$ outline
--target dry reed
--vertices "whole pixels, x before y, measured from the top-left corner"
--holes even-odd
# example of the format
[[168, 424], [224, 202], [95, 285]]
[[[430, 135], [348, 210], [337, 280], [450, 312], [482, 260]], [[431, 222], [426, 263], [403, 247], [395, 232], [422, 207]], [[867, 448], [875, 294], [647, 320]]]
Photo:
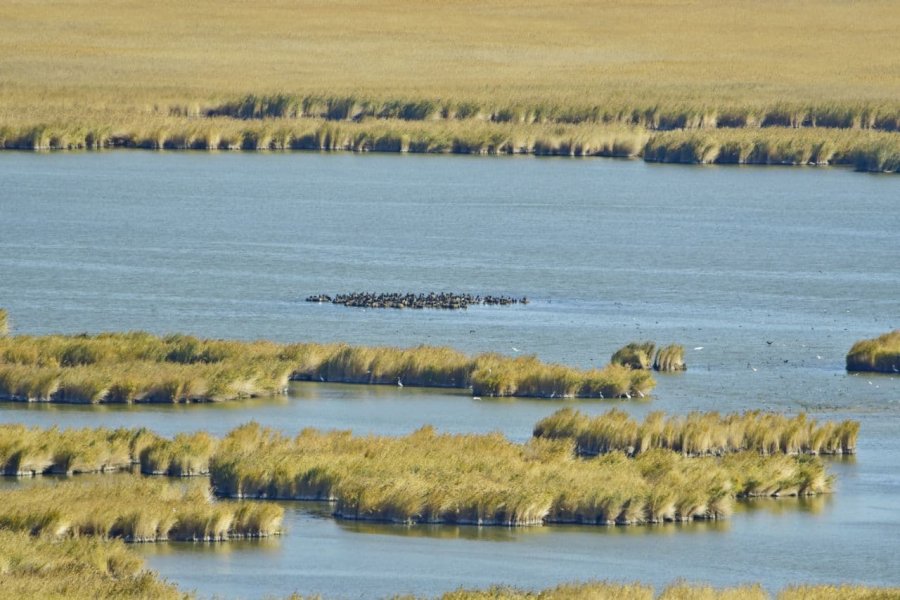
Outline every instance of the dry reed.
[[667, 417], [661, 412], [650, 413], [640, 424], [623, 411], [613, 409], [602, 415], [592, 417], [566, 407], [536, 424], [533, 434], [537, 438], [574, 440], [578, 455], [590, 456], [619, 451], [633, 455], [659, 448], [671, 450], [687, 456], [719, 455], [748, 451], [768, 455], [781, 453], [790, 455], [805, 454], [854, 454], [860, 425], [857, 421], [827, 422], [819, 425], [802, 413], [791, 419], [782, 415], [756, 411], [724, 415], [715, 412], [703, 413], [693, 412], [684, 417]]
[[900, 373], [900, 328], [887, 333], [873, 339], [860, 340], [854, 344], [846, 357], [846, 367], [848, 371], [869, 371], [887, 373]]
[[422, 346], [407, 349], [351, 346], [343, 344], [303, 344], [281, 345], [266, 341], [248, 342], [200, 339], [176, 334], [162, 338], [140, 332], [68, 336], [17, 336], [0, 339], [0, 398], [8, 400], [86, 403], [181, 402], [226, 400], [285, 391], [289, 379], [315, 381], [463, 388], [471, 387], [476, 395], [546, 397], [628, 397], [649, 393], [655, 383], [648, 373], [633, 372], [614, 365], [586, 371], [560, 365], [543, 363], [533, 356], [512, 358], [490, 353], [471, 357], [449, 348]]
[[119, 538], [131, 542], [151, 542], [168, 540], [215, 541], [252, 537], [265, 537], [279, 533], [283, 512], [281, 508], [272, 504], [224, 503], [213, 502], [207, 484], [198, 482], [183, 486], [137, 476], [123, 474], [111, 477], [47, 484], [37, 484], [5, 492], [0, 510], [0, 529], [42, 535], [61, 537], [95, 536], [102, 538]]
[[0, 531], [0, 599], [58, 600], [63, 598], [78, 600], [154, 599], [163, 600], [188, 599], [189, 595], [178, 591], [176, 587], [160, 580], [156, 574], [144, 570], [142, 558], [128, 550], [122, 542], [83, 538], [60, 539], [46, 536], [33, 536], [23, 533]]
[[438, 435], [428, 426], [406, 437], [355, 437], [346, 432], [323, 433], [306, 429], [293, 439], [251, 423], [232, 431], [220, 444], [209, 468], [216, 493], [230, 497], [335, 501], [335, 514], [341, 518], [401, 522], [495, 525], [536, 525], [546, 523], [633, 524], [720, 518], [729, 514], [733, 496], [803, 495], [827, 492], [831, 483], [821, 462], [812, 457], [762, 456], [757, 453], [742, 453], [720, 458], [686, 458], [674, 452], [659, 449], [642, 453], [633, 460], [616, 451], [592, 460], [576, 459], [570, 442], [537, 439], [523, 445], [513, 444], [500, 435]]

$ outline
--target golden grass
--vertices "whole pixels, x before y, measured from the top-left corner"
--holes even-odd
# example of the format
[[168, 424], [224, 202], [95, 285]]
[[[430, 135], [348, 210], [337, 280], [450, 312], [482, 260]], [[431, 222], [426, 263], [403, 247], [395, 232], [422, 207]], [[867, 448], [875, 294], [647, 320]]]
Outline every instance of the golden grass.
[[882, 335], [876, 338], [858, 341], [852, 347], [846, 357], [846, 367], [848, 371], [871, 371], [887, 373], [900, 373], [900, 328]]
[[836, 585], [818, 585], [790, 586], [781, 591], [777, 596], [778, 600], [897, 600], [900, 596], [900, 588], [874, 587], [846, 584]]
[[650, 375], [611, 365], [601, 369], [581, 370], [561, 365], [544, 363], [533, 356], [511, 358], [491, 353], [472, 357], [449, 348], [424, 346], [407, 349], [307, 343], [284, 345], [264, 341], [248, 342], [202, 339], [174, 334], [163, 338], [140, 332], [68, 336], [14, 336], [0, 339], [0, 398], [9, 400], [90, 403], [173, 402], [216, 401], [283, 392], [289, 379], [353, 383], [462, 388], [471, 387], [476, 395], [546, 397], [627, 397], [649, 393], [655, 383]]
[[96, 539], [78, 538], [59, 539], [46, 536], [35, 537], [24, 533], [0, 531], [0, 598], [7, 600], [26, 598], [35, 600], [54, 599], [92, 600], [97, 599], [187, 599], [190, 595], [179, 592], [176, 587], [160, 580], [155, 574], [143, 570], [143, 561], [120, 541], [104, 541]]
[[589, 456], [617, 451], [635, 454], [662, 448], [675, 451], [688, 456], [720, 455], [728, 453], [751, 451], [765, 455], [778, 454], [855, 454], [859, 426], [857, 421], [827, 422], [820, 425], [802, 413], [792, 418], [777, 414], [752, 411], [741, 414], [691, 413], [684, 417], [667, 417], [661, 412], [650, 413], [641, 424], [622, 411], [613, 409], [602, 415], [592, 417], [567, 407], [536, 423], [533, 434], [537, 438], [574, 440], [578, 454]]
[[617, 451], [592, 460], [576, 459], [570, 442], [535, 439], [524, 445], [511, 443], [501, 435], [438, 435], [428, 426], [406, 437], [354, 437], [348, 432], [324, 433], [306, 429], [293, 439], [251, 423], [232, 431], [223, 439], [209, 466], [215, 492], [229, 497], [336, 501], [335, 514], [341, 518], [409, 523], [446, 523], [492, 525], [536, 525], [545, 523], [636, 524], [720, 518], [729, 514], [733, 496], [818, 494], [830, 490], [830, 481], [820, 460], [812, 457], [762, 456], [757, 453], [739, 453], [720, 458], [688, 458], [667, 450], [648, 451], [631, 460]]
[[9, 331], [8, 314], [7, 309], [0, 308], [0, 337], [8, 335]]
[[[749, 162], [765, 164], [850, 163], [862, 170], [897, 171], [900, 121], [900, 75], [897, 70], [899, 16], [890, 0], [823, 4], [811, 1], [756, 3], [652, 0], [648, 3], [591, 2], [582, 0], [512, 6], [503, 0], [458, 0], [430, 5], [401, 0], [321, 2], [314, 0], [268, 0], [252, 4], [199, 0], [193, 3], [83, 0], [61, 4], [22, 0], [0, 4], [0, 147], [55, 148], [124, 145], [153, 148], [311, 148], [435, 152], [508, 152], [632, 156], [675, 162]], [[707, 145], [664, 129], [715, 131]], [[883, 137], [860, 136], [870, 129], [882, 129]], [[644, 149], [649, 130], [661, 133]], [[836, 136], [829, 129], [853, 131], [854, 135]]]
[[0, 507], [0, 529], [60, 537], [96, 536], [102, 538], [119, 538], [131, 542], [151, 542], [168, 540], [217, 541], [249, 537], [263, 537], [279, 534], [283, 512], [281, 508], [272, 504], [218, 503], [212, 501], [208, 485], [204, 482], [196, 482], [183, 486], [133, 475], [122, 475], [111, 477], [47, 484], [40, 483], [5, 492]]

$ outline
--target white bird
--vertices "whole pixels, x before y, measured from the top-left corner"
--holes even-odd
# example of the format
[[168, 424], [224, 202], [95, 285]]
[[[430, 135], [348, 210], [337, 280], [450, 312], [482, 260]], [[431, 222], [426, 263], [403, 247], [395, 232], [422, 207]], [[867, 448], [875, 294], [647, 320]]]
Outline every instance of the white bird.
[[519, 349], [515, 347], [512, 347], [512, 351], [515, 352], [519, 352]]
[[397, 382], [397, 386], [402, 388], [403, 387], [404, 387], [402, 382], [400, 378], [398, 376]]
[[476, 401], [480, 401], [483, 399], [479, 396], [473, 396], [473, 398], [472, 399]]
[[821, 355], [817, 355], [816, 357], [819, 361], [820, 359], [821, 361], [822, 357]]
[[697, 346], [699, 347], [695, 347], [694, 350], [697, 351], [703, 350], [704, 347], [702, 346]]
[[325, 382], [325, 381], [324, 377], [320, 375], [319, 378], [320, 382]]
[[645, 395], [639, 390], [638, 389], [637, 394], [638, 394], [640, 398], [645, 398]]

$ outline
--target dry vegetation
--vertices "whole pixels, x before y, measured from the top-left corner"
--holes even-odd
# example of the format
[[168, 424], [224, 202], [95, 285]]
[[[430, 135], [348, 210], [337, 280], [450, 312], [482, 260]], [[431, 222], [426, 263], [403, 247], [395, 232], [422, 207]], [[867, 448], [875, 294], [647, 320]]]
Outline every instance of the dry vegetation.
[[385, 347], [355, 347], [342, 344], [301, 344], [283, 345], [264, 341], [248, 342], [201, 339], [175, 334], [163, 338], [140, 332], [66, 336], [14, 336], [0, 339], [0, 398], [8, 400], [85, 403], [182, 402], [223, 400], [283, 392], [291, 379], [369, 384], [405, 385], [460, 388], [471, 387], [476, 395], [547, 397], [628, 397], [647, 394], [655, 383], [649, 374], [615, 365], [586, 371], [542, 362], [533, 356], [511, 358], [491, 353], [472, 357], [449, 348], [424, 346], [408, 349]]
[[215, 492], [229, 497], [336, 501], [335, 514], [342, 518], [410, 523], [446, 523], [492, 525], [533, 525], [545, 523], [634, 524], [721, 518], [729, 514], [734, 496], [818, 494], [830, 490], [830, 481], [820, 460], [813, 457], [764, 456], [748, 452], [723, 457], [689, 458], [668, 450], [651, 450], [631, 459], [618, 451], [590, 460], [576, 458], [570, 441], [533, 440], [521, 446], [499, 435], [438, 435], [428, 426], [406, 437], [355, 437], [348, 433], [305, 430], [293, 439], [253, 423], [236, 429], [223, 439], [209, 464]]
[[615, 3], [580, 0], [511, 6], [502, 0], [463, 0], [425, 5], [404, 0], [320, 2], [313, 0], [238, 2], [157, 2], [80, 0], [61, 4], [22, 0], [0, 4], [0, 147], [55, 148], [124, 145], [157, 148], [309, 148], [435, 152], [514, 152], [630, 156], [677, 162], [848, 163], [864, 170], [897, 170], [900, 84], [898, 69], [900, 17], [890, 0], [825, 4], [804, 0], [792, 3], [688, 2]]
[[862, 340], [855, 343], [846, 357], [846, 367], [848, 371], [870, 371], [888, 373], [900, 373], [900, 328], [873, 339]]
[[34, 536], [24, 533], [0, 531], [0, 598], [14, 600], [25, 598], [36, 600], [53, 599], [91, 600], [98, 599], [154, 599], [163, 600], [188, 598], [173, 586], [162, 581], [154, 574], [143, 570], [143, 561], [120, 541], [103, 541], [98, 539], [80, 538], [59, 539], [51, 536]]
[[3, 501], [0, 505], [0, 529], [37, 535], [81, 537], [119, 538], [131, 542], [150, 542], [170, 540], [195, 541], [222, 541], [230, 539], [276, 535], [280, 532], [283, 509], [273, 504], [214, 502], [206, 482], [193, 482], [187, 485], [174, 485], [167, 482], [133, 475], [122, 474], [111, 477], [94, 478], [56, 483], [38, 483], [3, 493]]
[[657, 349], [655, 342], [648, 341], [644, 342], [632, 342], [617, 350], [612, 356], [610, 363], [625, 366], [632, 369], [643, 370], [651, 369], [662, 372], [674, 372], [687, 370], [684, 361], [684, 349], [682, 345], [674, 344]]
[[537, 438], [574, 440], [577, 453], [586, 457], [611, 452], [623, 452], [637, 454], [658, 449], [667, 449], [689, 456], [721, 455], [738, 452], [756, 452], [764, 455], [783, 454], [854, 454], [860, 425], [857, 421], [827, 422], [820, 425], [803, 414], [790, 418], [777, 414], [754, 411], [741, 414], [691, 413], [684, 417], [675, 416], [666, 418], [662, 412], [652, 412], [640, 423], [621, 410], [613, 409], [602, 415], [591, 417], [567, 407], [536, 423], [533, 434]]

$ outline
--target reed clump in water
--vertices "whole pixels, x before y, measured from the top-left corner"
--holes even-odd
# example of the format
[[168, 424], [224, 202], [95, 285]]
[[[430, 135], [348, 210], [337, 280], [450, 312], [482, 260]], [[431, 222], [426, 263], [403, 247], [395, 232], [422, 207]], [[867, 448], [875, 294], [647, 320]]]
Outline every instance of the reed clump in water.
[[617, 350], [612, 356], [610, 362], [616, 364], [628, 367], [632, 369], [649, 369], [653, 363], [653, 358], [656, 344], [650, 340], [645, 342], [632, 342]]
[[829, 490], [830, 481], [819, 459], [744, 453], [723, 458], [687, 458], [674, 452], [660, 449], [643, 453], [632, 459], [617, 451], [591, 460], [576, 459], [569, 441], [534, 440], [519, 446], [498, 435], [439, 435], [427, 427], [405, 437], [355, 437], [347, 432], [324, 433], [306, 429], [293, 439], [251, 423], [234, 430], [222, 440], [209, 468], [216, 493], [230, 497], [335, 501], [336, 517], [409, 523], [446, 523], [492, 525], [537, 525], [545, 523], [634, 524], [721, 518], [730, 513], [732, 497], [755, 495], [801, 495], [823, 493]]
[[47, 474], [68, 474], [112, 471], [129, 468], [135, 462], [145, 446], [159, 438], [144, 429], [129, 430], [89, 429], [60, 430], [54, 427], [49, 429], [27, 428], [21, 425], [0, 425], [0, 474], [17, 476], [29, 476]]
[[657, 350], [653, 363], [653, 370], [660, 372], [674, 372], [683, 371], [687, 369], [684, 359], [684, 347], [677, 344], [671, 344]]
[[587, 371], [541, 362], [535, 356], [511, 358], [496, 354], [483, 354], [472, 357], [449, 348], [425, 346], [407, 348], [349, 346], [344, 344], [301, 344], [283, 345], [265, 341], [247, 342], [203, 339], [174, 334], [163, 338], [140, 332], [68, 336], [17, 336], [0, 339], [0, 397], [6, 400], [93, 403], [170, 402], [216, 401], [283, 392], [289, 379], [334, 382], [461, 388], [472, 387], [475, 394], [500, 396], [565, 397], [626, 397], [648, 393], [654, 384], [652, 376], [612, 366]]
[[888, 373], [900, 373], [900, 329], [886, 333], [874, 339], [868, 339], [859, 341], [854, 344], [846, 357], [846, 367], [848, 371], [866, 371]]
[[652, 369], [661, 372], [671, 372], [687, 370], [684, 361], [684, 347], [676, 344], [658, 348], [653, 340], [645, 342], [632, 342], [617, 350], [611, 357], [611, 364], [620, 365], [636, 370], [647, 370]]
[[156, 574], [144, 570], [142, 559], [135, 553], [129, 551], [121, 541], [108, 541], [86, 538], [70, 538], [62, 539], [46, 536], [33, 536], [27, 533], [0, 531], [0, 598], [9, 599], [27, 598], [36, 599], [64, 598], [81, 600], [106, 599], [146, 599], [173, 600], [190, 598], [172, 585], [160, 580]]
[[163, 475], [182, 477], [205, 475], [209, 474], [209, 461], [215, 451], [218, 441], [204, 431], [192, 434], [182, 433], [177, 435], [171, 440], [158, 438], [144, 448], [139, 454], [141, 472], [146, 474]]
[[592, 417], [569, 408], [560, 410], [537, 423], [533, 433], [538, 438], [574, 440], [577, 454], [589, 456], [619, 451], [633, 455], [659, 448], [671, 450], [687, 456], [721, 455], [747, 451], [765, 455], [780, 454], [855, 454], [859, 425], [857, 421], [827, 422], [820, 425], [802, 413], [792, 418], [781, 415], [756, 411], [723, 415], [716, 412], [702, 413], [694, 412], [684, 417], [667, 417], [661, 412], [652, 412], [640, 423], [623, 411], [613, 409], [602, 415]]
[[199, 481], [183, 486], [123, 473], [117, 476], [49, 484], [36, 484], [4, 493], [0, 513], [0, 528], [11, 531], [60, 537], [96, 536], [102, 538], [120, 538], [129, 542], [150, 542], [170, 540], [195, 541], [222, 541], [231, 539], [277, 535], [280, 531], [283, 509], [273, 504], [219, 503], [213, 501], [207, 484]]

